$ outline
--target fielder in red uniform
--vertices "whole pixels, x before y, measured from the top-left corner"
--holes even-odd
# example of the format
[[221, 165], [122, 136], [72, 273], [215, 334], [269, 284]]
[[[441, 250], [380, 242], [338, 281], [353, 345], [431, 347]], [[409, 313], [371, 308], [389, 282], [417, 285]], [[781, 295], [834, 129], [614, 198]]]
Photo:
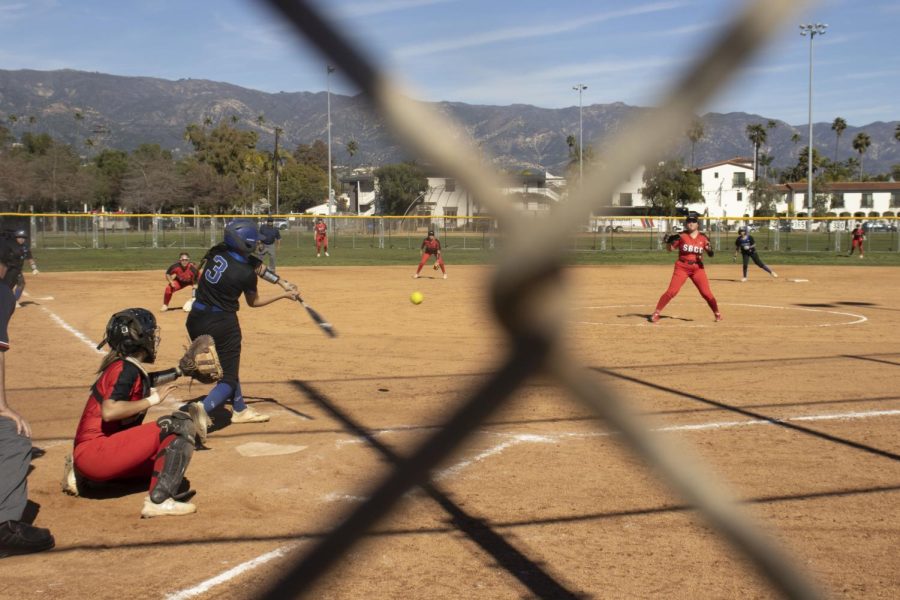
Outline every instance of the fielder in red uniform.
[[320, 252], [324, 246], [324, 252], [326, 257], [330, 256], [328, 252], [327, 226], [323, 219], [319, 218], [314, 226], [317, 257], [320, 257]]
[[686, 279], [690, 278], [714, 313], [716, 321], [721, 321], [722, 317], [718, 309], [717, 302], [710, 289], [708, 280], [702, 260], [704, 250], [711, 258], [714, 254], [708, 237], [699, 231], [699, 222], [697, 217], [692, 215], [685, 220], [685, 230], [679, 234], [671, 236], [667, 240], [668, 251], [678, 250], [679, 254], [668, 289], [661, 296], [657, 304], [656, 309], [649, 319], [653, 324], [660, 320], [660, 313], [664, 308], [678, 293]]
[[152, 363], [155, 359], [159, 341], [159, 330], [153, 315], [142, 307], [119, 311], [110, 318], [102, 345], [108, 343], [111, 349], [101, 363], [98, 377], [92, 387], [75, 435], [73, 456], [67, 458], [62, 485], [64, 491], [75, 496], [82, 494], [85, 481], [104, 482], [119, 480], [146, 479], [149, 483], [149, 494], [144, 500], [141, 516], [146, 517], [187, 515], [196, 511], [196, 506], [187, 501], [194, 492], [181, 489], [185, 472], [194, 450], [194, 437], [200, 414], [192, 402], [188, 412], [177, 411], [150, 423], [143, 423], [147, 410], [163, 401], [175, 387], [171, 383], [179, 375], [176, 368], [149, 374], [141, 363]]
[[189, 286], [193, 288], [197, 288], [199, 273], [197, 267], [190, 260], [189, 253], [181, 253], [179, 257], [179, 261], [168, 268], [165, 275], [168, 282], [164, 294], [164, 301], [161, 311], [167, 312], [173, 293]]
[[443, 278], [447, 280], [447, 276], [444, 262], [442, 258], [441, 246], [440, 242], [434, 235], [434, 231], [430, 230], [426, 238], [424, 239], [420, 248], [422, 253], [421, 259], [416, 272], [412, 278], [418, 278], [420, 272], [431, 256], [435, 256], [435, 269], [440, 268], [443, 274]]
[[864, 252], [865, 230], [861, 223], [857, 223], [855, 227], [851, 232], [852, 237], [851, 246], [848, 256], [852, 256], [854, 249], [859, 248], [859, 257], [861, 260], [864, 256]]

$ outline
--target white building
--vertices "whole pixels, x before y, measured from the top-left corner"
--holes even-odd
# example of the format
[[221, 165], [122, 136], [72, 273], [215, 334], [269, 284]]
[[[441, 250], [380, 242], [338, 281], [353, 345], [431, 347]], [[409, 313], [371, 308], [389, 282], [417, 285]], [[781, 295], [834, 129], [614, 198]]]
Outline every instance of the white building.
[[738, 217], [746, 215], [752, 216], [753, 208], [750, 201], [750, 186], [753, 181], [753, 170], [752, 159], [737, 157], [701, 166], [694, 170], [700, 174], [701, 182], [701, 192], [704, 198], [704, 203], [689, 204], [688, 209], [713, 217]]
[[[864, 218], [896, 217], [900, 212], [900, 182], [834, 182], [826, 185], [825, 189], [819, 191], [819, 195], [825, 195], [827, 200], [826, 216]], [[776, 204], [776, 212], [783, 214], [792, 214], [805, 217], [810, 211], [807, 199], [807, 181], [783, 184], [774, 186], [780, 197]]]

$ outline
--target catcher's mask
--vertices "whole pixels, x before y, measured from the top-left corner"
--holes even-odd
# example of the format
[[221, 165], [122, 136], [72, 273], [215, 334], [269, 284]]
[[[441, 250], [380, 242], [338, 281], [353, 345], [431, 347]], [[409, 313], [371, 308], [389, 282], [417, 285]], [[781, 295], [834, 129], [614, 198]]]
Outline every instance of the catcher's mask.
[[241, 255], [246, 257], [256, 250], [257, 244], [260, 239], [259, 233], [255, 222], [249, 219], [237, 219], [230, 222], [226, 225], [224, 241], [227, 246]]
[[144, 362], [154, 363], [160, 338], [156, 320], [153, 314], [145, 308], [130, 308], [115, 313], [107, 323], [105, 337], [97, 347], [99, 351], [106, 343], [116, 352], [124, 356], [132, 356], [141, 349], [145, 352]]
[[14, 237], [17, 238], [23, 238], [27, 239], [28, 236], [26, 230], [22, 229], [19, 229], [14, 232]]
[[433, 237], [435, 235], [433, 230], [429, 230], [427, 233], [427, 235]]

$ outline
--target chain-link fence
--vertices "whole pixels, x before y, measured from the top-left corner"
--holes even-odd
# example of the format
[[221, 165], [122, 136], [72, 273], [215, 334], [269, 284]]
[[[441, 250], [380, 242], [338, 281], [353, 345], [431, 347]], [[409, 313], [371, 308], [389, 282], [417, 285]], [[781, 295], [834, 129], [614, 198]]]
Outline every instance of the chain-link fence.
[[366, 495], [368, 499], [343, 519], [272, 586], [266, 598], [283, 598], [308, 592], [329, 568], [340, 562], [373, 525], [388, 514], [411, 487], [428, 484], [430, 472], [473, 434], [481, 423], [514, 397], [525, 381], [539, 372], [553, 376], [570, 394], [622, 434], [622, 438], [756, 566], [783, 593], [792, 597], [818, 597], [818, 591], [762, 528], [755, 525], [690, 454], [670, 439], [655, 435], [591, 372], [578, 366], [577, 357], [568, 355], [558, 337], [565, 329], [559, 296], [564, 290], [559, 273], [564, 263], [564, 241], [578, 230], [638, 165], [658, 160], [666, 144], [683, 135], [684, 126], [805, 3], [776, 0], [752, 0], [735, 7], [735, 15], [706, 50], [692, 60], [659, 99], [657, 106], [604, 141], [597, 161], [604, 169], [589, 172], [570, 199], [553, 207], [550, 220], [526, 219], [501, 193], [504, 176], [487, 168], [475, 142], [460, 135], [442, 116], [404, 95], [390, 77], [344, 34], [344, 29], [324, 17], [314, 2], [299, 0], [268, 0], [289, 22], [359, 89], [411, 153], [461, 181], [485, 209], [497, 219], [504, 241], [493, 283], [491, 309], [510, 337], [510, 351], [499, 368], [474, 390], [437, 431], [421, 443]]
[[[207, 248], [222, 240], [224, 224], [241, 215], [23, 214], [8, 214], [0, 217], [0, 228], [28, 228], [32, 247], [44, 249], [109, 249], [168, 248], [183, 250]], [[859, 223], [864, 228], [866, 252], [900, 252], [900, 216], [875, 219], [835, 217], [741, 217], [737, 218], [704, 218], [702, 228], [710, 237], [716, 250], [732, 248], [740, 226], [748, 228], [758, 249], [768, 251], [833, 253], [849, 251], [853, 228]], [[495, 218], [484, 216], [458, 217], [341, 216], [326, 217], [329, 245], [334, 249], [380, 248], [389, 249], [418, 249], [428, 230], [434, 230], [446, 251], [493, 250], [501, 247], [504, 234]], [[681, 219], [655, 216], [614, 217], [592, 216], [573, 232], [568, 233], [565, 249], [577, 252], [665, 251], [664, 238], [683, 227]], [[283, 215], [274, 217], [283, 245], [297, 247], [314, 247], [314, 225], [319, 217], [308, 215]], [[552, 218], [549, 214], [528, 216], [535, 220]], [[265, 216], [249, 215], [262, 222]]]

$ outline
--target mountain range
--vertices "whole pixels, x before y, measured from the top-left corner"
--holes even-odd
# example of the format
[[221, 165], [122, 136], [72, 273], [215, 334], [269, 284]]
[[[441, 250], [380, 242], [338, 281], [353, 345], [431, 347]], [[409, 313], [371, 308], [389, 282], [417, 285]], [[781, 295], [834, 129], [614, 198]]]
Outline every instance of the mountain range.
[[[156, 143], [183, 156], [192, 150], [183, 137], [187, 124], [224, 121], [259, 132], [259, 148], [273, 148], [275, 128], [282, 128], [281, 144], [286, 150], [327, 137], [326, 92], [268, 93], [219, 82], [196, 79], [168, 80], [145, 77], [129, 77], [71, 70], [0, 70], [0, 119], [16, 136], [26, 131], [45, 132], [77, 148], [88, 156], [104, 148], [131, 150], [143, 143]], [[491, 106], [439, 101], [432, 106], [452, 119], [481, 145], [499, 167], [542, 168], [561, 175], [568, 162], [567, 136], [579, 134], [579, 107], [548, 109], [529, 105]], [[349, 166], [380, 165], [411, 158], [361, 96], [331, 95], [333, 154], [335, 163]], [[857, 133], [864, 130], [873, 142], [864, 157], [865, 173], [889, 173], [891, 166], [900, 162], [900, 143], [893, 140], [897, 121], [872, 123], [858, 127], [848, 126], [838, 141], [828, 122], [813, 124], [815, 147], [828, 158], [858, 156], [851, 143]], [[739, 156], [752, 157], [752, 146], [745, 133], [746, 125], [771, 121], [768, 117], [739, 112], [703, 114], [704, 136], [695, 146], [694, 164], [700, 165]], [[583, 106], [582, 110], [585, 144], [597, 144], [647, 108], [612, 103]], [[808, 124], [792, 125], [773, 118], [777, 126], [769, 131], [765, 150], [774, 157], [773, 167], [796, 165], [798, 151], [806, 144]], [[690, 163], [691, 146], [686, 137], [672, 152]], [[359, 149], [353, 157], [347, 153], [346, 143], [355, 139]], [[791, 140], [795, 133], [800, 135], [800, 143]]]

